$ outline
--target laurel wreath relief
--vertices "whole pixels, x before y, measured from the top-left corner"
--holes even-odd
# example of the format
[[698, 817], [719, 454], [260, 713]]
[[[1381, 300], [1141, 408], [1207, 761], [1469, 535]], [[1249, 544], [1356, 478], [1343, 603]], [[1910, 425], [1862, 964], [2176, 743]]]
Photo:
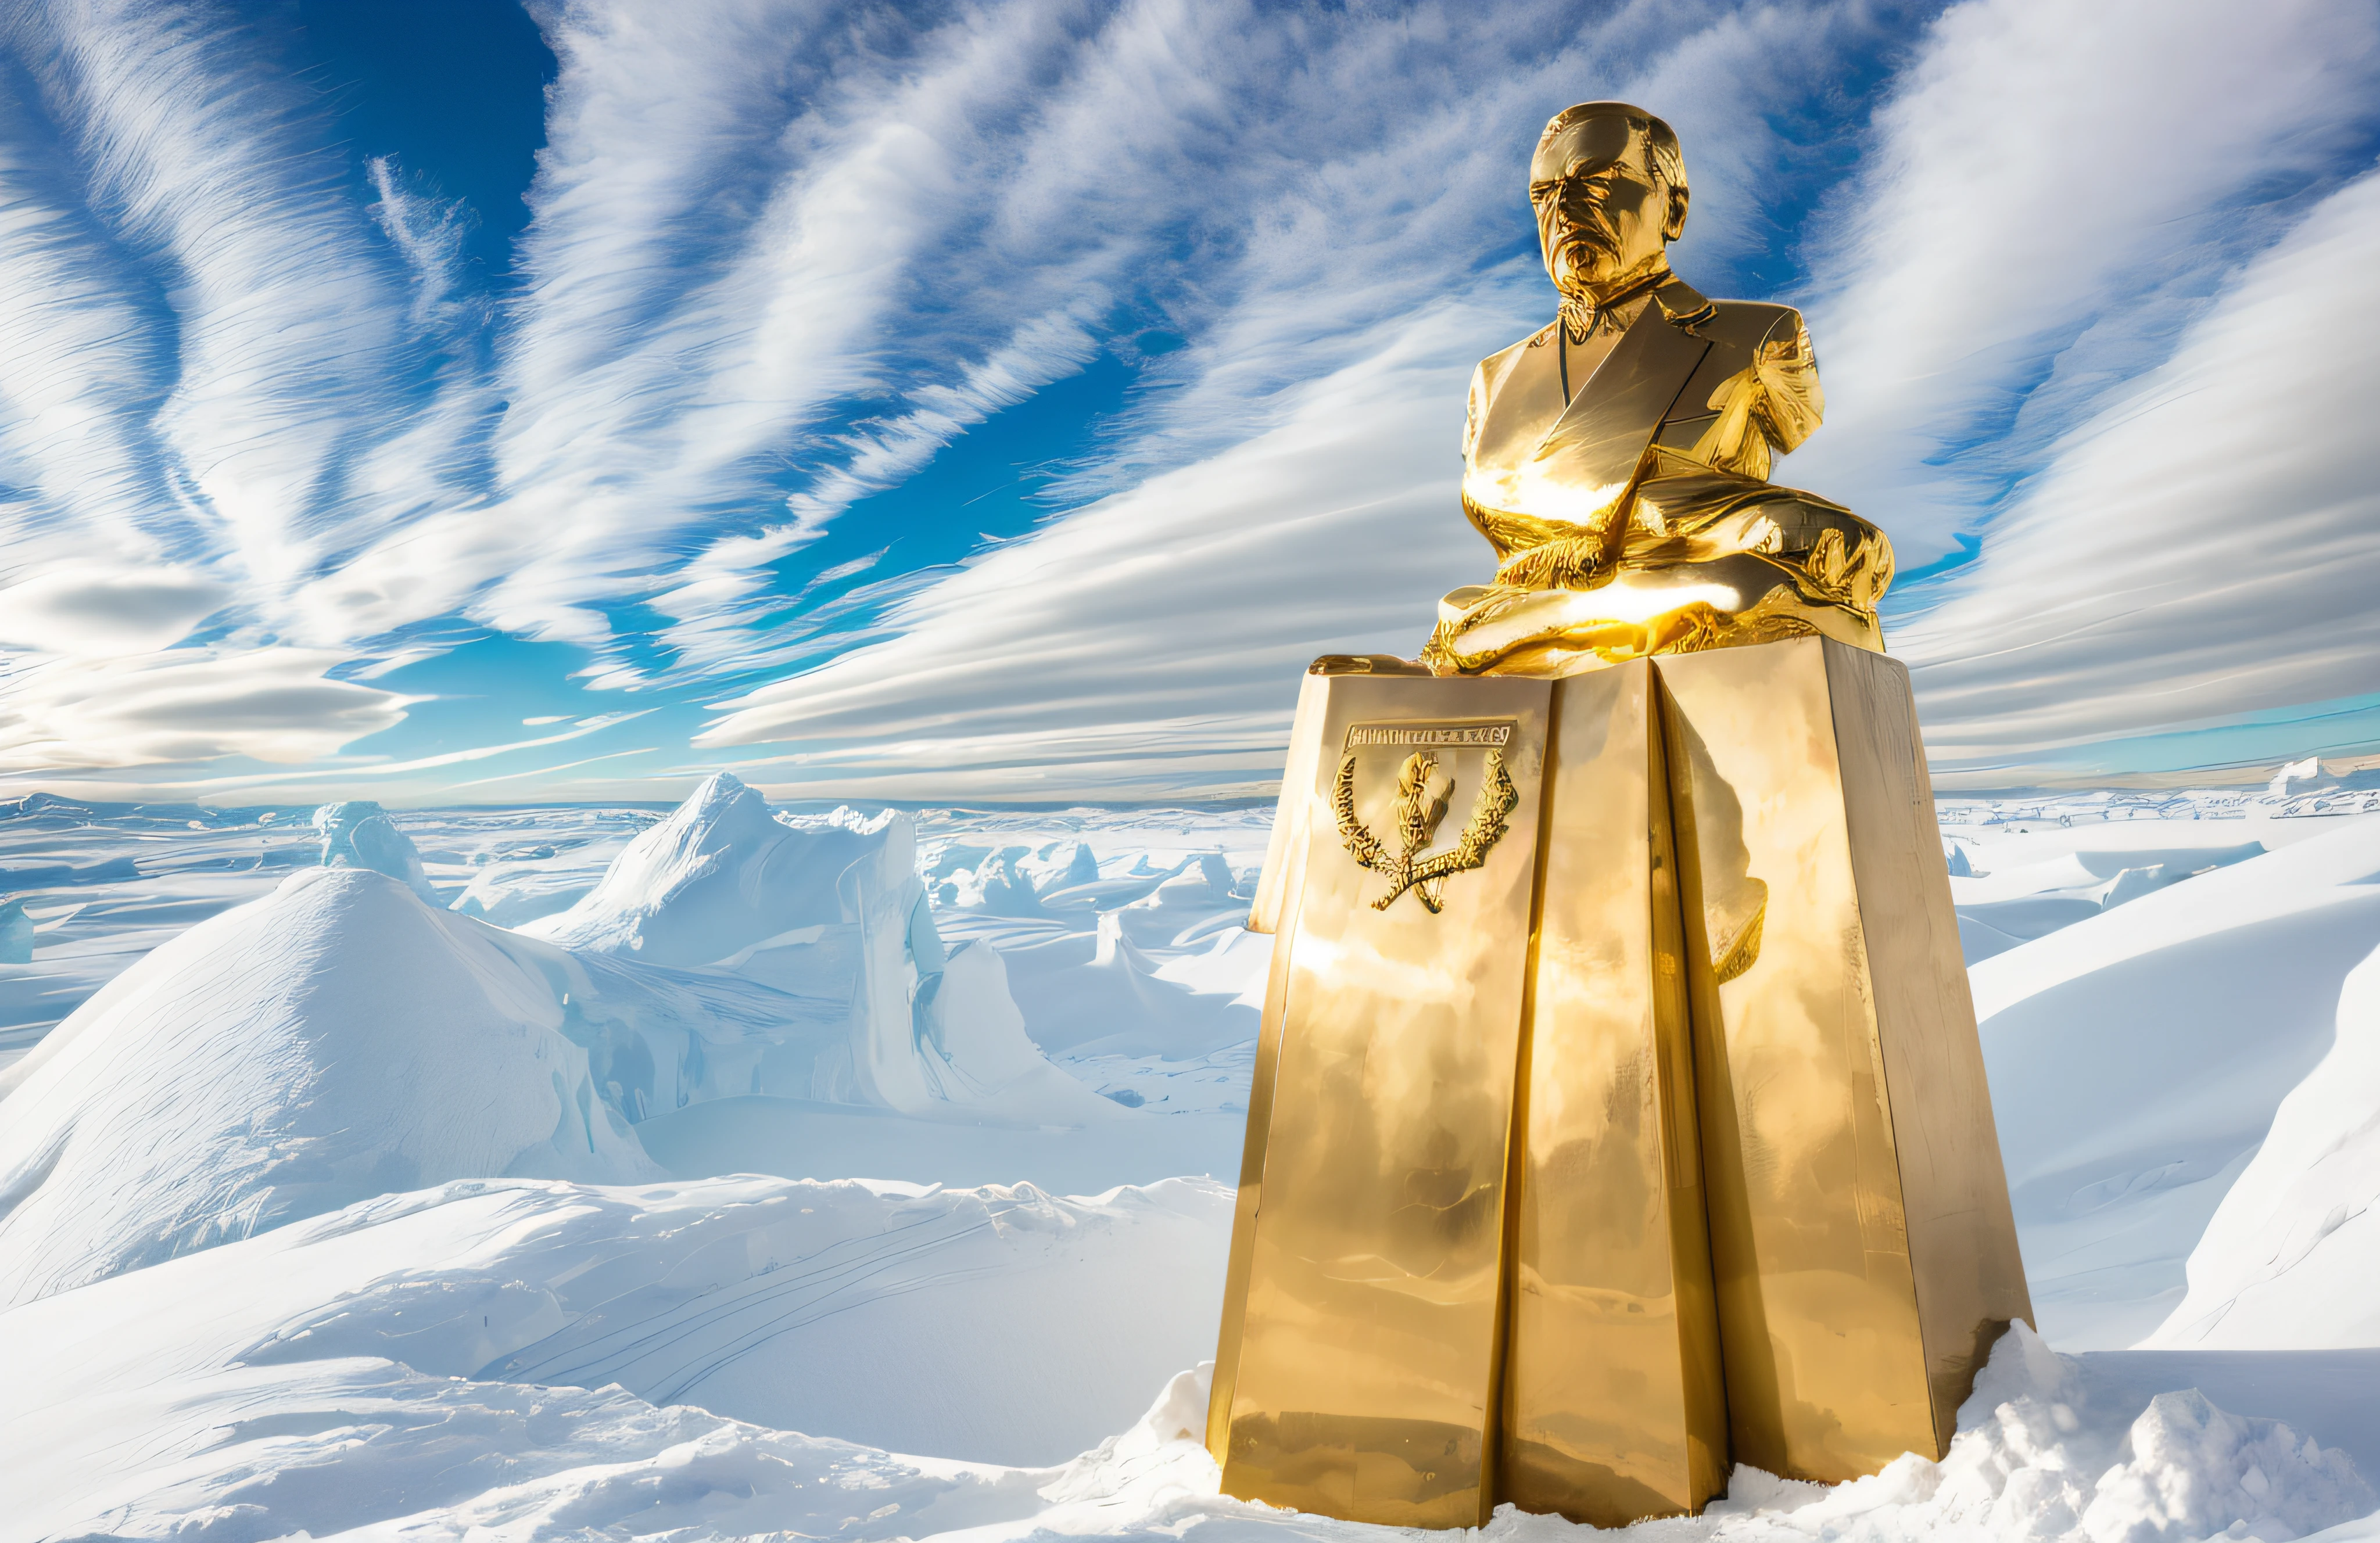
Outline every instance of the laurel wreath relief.
[[1483, 780], [1468, 820], [1453, 848], [1422, 856], [1448, 808], [1447, 796], [1432, 792], [1428, 784], [1439, 764], [1434, 757], [1419, 751], [1407, 758], [1399, 771], [1396, 809], [1400, 850], [1392, 855], [1357, 815], [1354, 800], [1355, 755], [1344, 755], [1336, 781], [1332, 803], [1342, 844], [1362, 868], [1384, 875], [1392, 887], [1372, 905], [1384, 911], [1410, 889], [1431, 915], [1441, 912], [1444, 882], [1452, 874], [1480, 868], [1495, 844], [1508, 831], [1508, 818], [1518, 803], [1517, 792], [1508, 773], [1500, 748], [1491, 747], [1486, 753]]

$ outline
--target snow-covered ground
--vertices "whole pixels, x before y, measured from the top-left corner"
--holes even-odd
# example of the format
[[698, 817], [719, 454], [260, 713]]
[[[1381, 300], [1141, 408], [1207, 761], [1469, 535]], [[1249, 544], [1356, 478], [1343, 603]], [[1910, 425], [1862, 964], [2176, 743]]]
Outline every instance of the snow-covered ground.
[[[2095, 796], [1985, 805], [1945, 803], [1942, 812], [2001, 1142], [2037, 1314], [2045, 1335], [2063, 1349], [2131, 1345], [2157, 1329], [2185, 1294], [2185, 1267], [2216, 1209], [2273, 1128], [2277, 1109], [2330, 1050], [2347, 975], [2380, 947], [2380, 815], [2307, 813], [2316, 796], [2255, 799], [2230, 795], [2149, 800]], [[1977, 951], [1977, 929], [2022, 927], [2030, 940]]]
[[[1366, 1534], [1219, 1498], [1200, 1430], [1268, 942], [1240, 929], [1269, 810], [783, 811], [722, 778], [676, 809], [91, 809], [38, 797], [0, 809], [0, 1537], [643, 1537]], [[2361, 790], [1945, 799], [1941, 810], [2012, 1191], [2043, 1332], [2004, 1341], [1948, 1456], [1831, 1490], [1739, 1470], [1726, 1502], [1653, 1536], [2154, 1539], [2379, 1536], [2380, 1302], [2380, 820]], [[1536, 1540], [1575, 1528], [1508, 1513], [1490, 1531]]]

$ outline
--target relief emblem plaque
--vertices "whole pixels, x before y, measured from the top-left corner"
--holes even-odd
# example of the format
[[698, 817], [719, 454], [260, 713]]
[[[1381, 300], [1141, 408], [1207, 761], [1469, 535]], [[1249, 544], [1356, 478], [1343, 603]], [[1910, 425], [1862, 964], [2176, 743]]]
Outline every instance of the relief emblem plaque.
[[[1503, 724], [1358, 724], [1351, 727], [1332, 794], [1332, 809], [1342, 845], [1360, 866], [1379, 873], [1390, 881], [1389, 892], [1372, 904], [1385, 910], [1410, 889], [1431, 914], [1441, 912], [1444, 883], [1454, 874], [1477, 869], [1507, 830], [1507, 820], [1518, 799], [1502, 755], [1514, 725]], [[1394, 828], [1399, 844], [1393, 853], [1357, 813], [1356, 775], [1363, 750], [1423, 746], [1404, 757], [1395, 774]], [[1457, 784], [1441, 764], [1440, 754], [1459, 748], [1484, 749], [1470, 816], [1452, 848], [1425, 855]]]

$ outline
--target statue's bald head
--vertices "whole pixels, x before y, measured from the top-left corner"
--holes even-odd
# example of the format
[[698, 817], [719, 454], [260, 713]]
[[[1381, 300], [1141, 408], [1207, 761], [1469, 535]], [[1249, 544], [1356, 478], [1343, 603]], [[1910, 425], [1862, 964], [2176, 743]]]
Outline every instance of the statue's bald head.
[[1582, 103], [1568, 107], [1549, 120], [1540, 137], [1532, 164], [1531, 182], [1558, 175], [1578, 159], [1605, 162], [1630, 157], [1670, 189], [1684, 195], [1688, 185], [1681, 143], [1666, 121], [1633, 104], [1609, 101]]
[[1659, 265], [1662, 249], [1682, 232], [1690, 200], [1680, 142], [1669, 125], [1643, 109], [1621, 102], [1594, 102], [1568, 107], [1548, 121], [1532, 157], [1529, 189], [1548, 272], [1562, 291], [1606, 291]]

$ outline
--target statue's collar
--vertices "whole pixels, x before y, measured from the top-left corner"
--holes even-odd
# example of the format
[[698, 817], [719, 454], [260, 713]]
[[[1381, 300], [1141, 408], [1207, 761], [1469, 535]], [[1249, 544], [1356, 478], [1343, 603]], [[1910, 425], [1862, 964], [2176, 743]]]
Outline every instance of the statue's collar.
[[1685, 328], [1698, 327], [1716, 317], [1718, 310], [1714, 302], [1673, 274], [1665, 274], [1653, 292], [1654, 299], [1670, 323]]
[[1564, 298], [1558, 321], [1572, 342], [1584, 342], [1608, 322], [1612, 313], [1649, 293], [1670, 323], [1691, 329], [1709, 321], [1717, 314], [1716, 305], [1665, 267], [1597, 302]]

